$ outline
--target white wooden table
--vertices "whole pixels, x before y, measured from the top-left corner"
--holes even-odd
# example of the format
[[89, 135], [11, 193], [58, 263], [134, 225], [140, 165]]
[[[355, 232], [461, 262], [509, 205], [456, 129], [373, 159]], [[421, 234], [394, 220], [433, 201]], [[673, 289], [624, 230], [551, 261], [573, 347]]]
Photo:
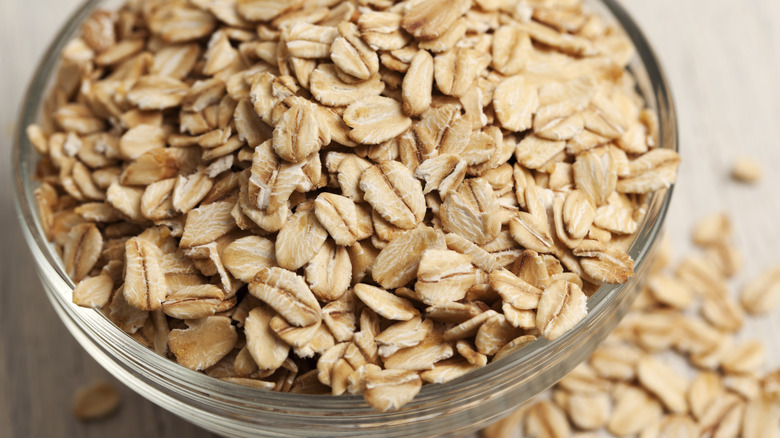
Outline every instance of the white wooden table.
[[[746, 266], [736, 284], [770, 266], [780, 264], [780, 228], [777, 217], [780, 212], [780, 174], [776, 170], [780, 165], [780, 26], [780, 3], [776, 0], [752, 0], [744, 2], [729, 0], [624, 0], [647, 35], [665, 67], [678, 106], [683, 162], [667, 229], [679, 249], [689, 247], [688, 234], [694, 220], [710, 212], [731, 211], [737, 242], [746, 255]], [[0, 149], [4, 158], [0, 162], [0, 172], [5, 178], [0, 186], [0, 316], [0, 437], [152, 437], [185, 436], [193, 438], [212, 436], [159, 408], [117, 383], [122, 390], [123, 406], [116, 416], [96, 423], [82, 424], [74, 419], [69, 408], [73, 392], [78, 387], [109, 376], [72, 339], [49, 305], [34, 273], [33, 263], [19, 230], [12, 203], [10, 169], [10, 152], [18, 105], [29, 78], [46, 45], [80, 0], [1, 0], [0, 5]], [[780, 366], [780, 312], [748, 324], [747, 335], [762, 337], [769, 347], [773, 367]], [[747, 186], [731, 182], [728, 173], [733, 159], [740, 155], [752, 156], [764, 165], [765, 178], [758, 186]]]

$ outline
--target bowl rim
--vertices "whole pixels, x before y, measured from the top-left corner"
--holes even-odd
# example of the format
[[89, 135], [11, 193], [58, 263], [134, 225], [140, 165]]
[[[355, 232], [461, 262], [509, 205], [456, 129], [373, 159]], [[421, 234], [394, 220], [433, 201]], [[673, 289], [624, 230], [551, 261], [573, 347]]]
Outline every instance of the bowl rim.
[[[140, 369], [152, 370], [156, 374], [168, 374], [180, 384], [163, 388], [163, 392], [181, 394], [183, 384], [189, 399], [205, 397], [229, 410], [239, 405], [252, 409], [274, 410], [281, 407], [301, 412], [314, 410], [323, 416], [352, 420], [359, 418], [368, 421], [407, 421], [410, 414], [417, 418], [429, 411], [432, 404], [441, 406], [443, 400], [452, 406], [462, 406], [464, 402], [478, 403], [484, 395], [484, 382], [504, 382], [501, 378], [519, 367], [528, 367], [541, 355], [555, 348], [569, 344], [587, 334], [582, 331], [586, 324], [617, 299], [627, 285], [603, 285], [588, 301], [588, 315], [579, 324], [555, 341], [540, 339], [506, 357], [450, 382], [424, 386], [415, 399], [398, 412], [376, 413], [363, 400], [362, 396], [319, 396], [264, 391], [228, 383], [191, 370], [144, 347], [115, 325], [99, 311], [81, 308], [71, 303], [69, 294], [59, 293], [59, 298], [69, 317], [78, 319], [84, 335], [113, 358], [120, 356]], [[57, 277], [52, 280], [73, 290], [74, 284], [66, 275], [61, 262], [42, 232], [33, 193], [32, 166], [22, 157], [21, 148], [32, 148], [25, 134], [26, 125], [39, 121], [40, 110], [59, 61], [59, 53], [89, 13], [102, 0], [87, 0], [73, 13], [44, 53], [24, 96], [16, 127], [13, 155], [14, 203], [28, 246], [37, 260], [43, 258]], [[659, 145], [679, 152], [679, 143], [676, 110], [669, 85], [653, 49], [635, 22], [617, 0], [600, 0], [629, 37], [636, 49], [635, 59], [639, 60], [653, 90], [641, 90], [647, 105], [654, 106], [659, 116]], [[653, 194], [648, 211], [629, 251], [637, 266], [642, 264], [655, 240], [659, 239], [674, 189], [673, 183], [665, 192]], [[107, 349], [106, 343], [113, 343], [117, 351]], [[326, 399], [327, 406], [315, 406]], [[635, 76], [643, 72], [633, 71]], [[142, 380], [149, 376], [139, 375]]]

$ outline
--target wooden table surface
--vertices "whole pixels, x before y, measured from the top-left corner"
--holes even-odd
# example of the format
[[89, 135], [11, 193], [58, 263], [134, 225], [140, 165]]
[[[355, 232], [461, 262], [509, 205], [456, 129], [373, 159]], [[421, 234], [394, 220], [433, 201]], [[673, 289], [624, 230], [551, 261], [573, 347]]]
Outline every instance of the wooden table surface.
[[[731, 211], [737, 243], [746, 256], [746, 265], [736, 285], [767, 267], [780, 264], [780, 229], [779, 223], [780, 151], [780, 26], [780, 3], [776, 0], [753, 0], [741, 3], [731, 0], [624, 0], [647, 35], [665, 67], [677, 103], [683, 161], [667, 228], [677, 248], [689, 248], [688, 234], [695, 219], [712, 212]], [[157, 407], [115, 381], [122, 394], [123, 406], [114, 417], [86, 425], [75, 420], [69, 407], [75, 389], [99, 379], [113, 380], [71, 337], [50, 306], [35, 274], [33, 261], [22, 238], [13, 207], [10, 162], [11, 145], [19, 103], [30, 76], [49, 41], [80, 0], [4, 0], [0, 2], [0, 146], [0, 174], [5, 178], [0, 186], [0, 333], [0, 437], [17, 438], [179, 436], [198, 438], [213, 436]], [[745, 334], [762, 338], [769, 346], [771, 367], [780, 367], [780, 311], [749, 323]], [[762, 163], [766, 177], [756, 186], [745, 186], [729, 179], [730, 164], [739, 155], [750, 156]]]

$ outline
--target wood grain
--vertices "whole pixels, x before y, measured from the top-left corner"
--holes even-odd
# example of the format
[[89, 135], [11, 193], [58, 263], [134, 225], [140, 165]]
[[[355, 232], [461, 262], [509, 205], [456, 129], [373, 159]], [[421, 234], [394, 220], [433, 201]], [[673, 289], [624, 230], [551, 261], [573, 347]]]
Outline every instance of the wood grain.
[[[780, 210], [780, 174], [774, 170], [780, 165], [780, 57], [780, 2], [769, 0], [738, 2], [731, 0], [624, 0], [654, 46], [670, 80], [678, 107], [683, 163], [666, 229], [681, 253], [690, 248], [688, 234], [695, 219], [712, 212], [730, 211], [738, 244], [747, 257], [744, 271], [734, 283], [738, 285], [767, 267], [780, 264], [780, 229], [776, 219]], [[185, 436], [196, 438], [213, 436], [161, 409], [116, 382], [122, 390], [123, 406], [113, 418], [87, 425], [74, 420], [69, 408], [74, 390], [97, 379], [113, 380], [71, 338], [47, 301], [37, 279], [32, 260], [18, 228], [11, 196], [10, 153], [16, 112], [29, 77], [50, 38], [79, 2], [75, 0], [0, 1], [0, 149], [6, 158], [0, 161], [0, 172], [5, 178], [0, 189], [0, 282], [3, 286], [0, 295], [0, 437], [152, 437]], [[748, 323], [745, 337], [759, 337], [767, 343], [772, 368], [780, 366], [780, 311]], [[734, 183], [728, 175], [732, 160], [740, 154], [754, 158], [763, 164], [766, 178], [755, 187]]]

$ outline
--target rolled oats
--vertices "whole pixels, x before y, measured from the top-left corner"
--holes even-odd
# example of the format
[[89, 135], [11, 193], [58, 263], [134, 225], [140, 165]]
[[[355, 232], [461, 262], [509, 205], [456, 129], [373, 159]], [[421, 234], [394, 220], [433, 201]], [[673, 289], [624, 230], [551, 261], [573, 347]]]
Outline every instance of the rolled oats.
[[247, 346], [247, 350], [259, 368], [265, 370], [277, 370], [288, 356], [289, 345], [275, 336], [270, 326], [270, 323], [274, 316], [274, 312], [265, 306], [257, 306], [249, 312], [245, 322], [245, 331]]
[[737, 332], [742, 326], [744, 318], [744, 313], [737, 303], [728, 297], [716, 298], [705, 297], [702, 303], [701, 312], [702, 316], [714, 326], [726, 332]]
[[305, 278], [315, 296], [322, 301], [328, 302], [337, 300], [345, 294], [350, 285], [352, 270], [351, 261], [347, 249], [343, 246], [338, 246], [328, 239], [322, 246], [316, 255], [310, 260], [305, 269]]
[[424, 194], [428, 194], [434, 190], [438, 191], [440, 198], [445, 199], [450, 192], [455, 192], [463, 181], [467, 170], [467, 166], [464, 160], [453, 154], [442, 154], [436, 157], [430, 158], [420, 163], [415, 172], [415, 177], [425, 181]]
[[277, 236], [275, 247], [276, 264], [290, 270], [297, 270], [305, 265], [318, 253], [328, 236], [327, 230], [317, 220], [314, 209], [300, 206], [296, 212], [283, 226]]
[[461, 359], [450, 359], [446, 360], [443, 360], [435, 364], [433, 369], [424, 371], [420, 373], [420, 376], [423, 381], [427, 383], [445, 383], [460, 377], [470, 372], [480, 368], [483, 365], [473, 365]]
[[486, 180], [479, 178], [473, 178], [464, 182], [457, 191], [451, 193], [445, 198], [441, 208], [440, 215], [443, 228], [448, 232], [460, 235], [477, 244], [483, 244], [493, 241], [501, 231], [498, 200], [491, 186]]
[[339, 36], [334, 39], [332, 46], [330, 56], [335, 65], [345, 73], [364, 81], [379, 72], [379, 58], [376, 52], [365, 42], [361, 39], [359, 30], [356, 24], [348, 22], [343, 22], [338, 25], [338, 32]]
[[573, 425], [584, 430], [595, 430], [605, 426], [610, 416], [612, 408], [612, 403], [608, 393], [604, 392], [600, 393], [575, 393], [567, 394], [565, 402], [563, 406]]
[[[726, 315], [735, 308], [723, 272], [700, 257], [685, 257], [676, 268], [676, 277], [668, 273], [669, 254], [664, 253], [653, 267], [647, 287], [641, 293], [632, 310], [606, 342], [599, 346], [587, 361], [561, 380], [549, 395], [552, 403], [567, 412], [571, 426], [583, 429], [596, 428], [617, 436], [636, 435], [642, 437], [665, 436], [762, 436], [775, 430], [780, 413], [777, 407], [777, 372], [762, 374], [766, 353], [764, 343], [752, 340], [736, 343], [725, 330], [740, 330], [734, 315]], [[731, 245], [729, 233], [694, 231], [694, 235], [709, 237], [699, 239], [707, 252], [713, 245]], [[673, 358], [672, 348], [686, 361], [693, 378], [690, 383], [680, 372], [679, 361]], [[524, 420], [528, 428], [525, 406], [515, 416], [513, 428], [523, 430], [517, 422]], [[467, 357], [469, 344], [459, 340], [458, 348]], [[532, 255], [527, 253], [517, 267], [528, 266]], [[491, 438], [497, 426], [483, 430], [483, 436]], [[688, 309], [701, 309], [704, 319], [693, 315]], [[767, 282], [770, 275], [765, 273], [756, 283]], [[571, 407], [575, 400], [581, 400], [581, 408]], [[718, 222], [727, 223], [729, 218], [719, 218]], [[493, 360], [503, 355], [499, 351]]]
[[719, 213], [707, 216], [697, 222], [692, 233], [692, 238], [694, 243], [700, 246], [705, 246], [714, 245], [726, 241], [731, 237], [732, 231], [732, 226], [728, 216], [724, 213]]
[[507, 270], [496, 270], [490, 273], [490, 284], [497, 292], [505, 302], [517, 309], [524, 309], [531, 310], [537, 308], [542, 295], [543, 291], [531, 285], [520, 279]]
[[743, 419], [743, 414], [745, 407], [745, 402], [736, 395], [731, 393], [726, 393], [724, 396], [714, 400], [704, 412], [699, 420], [699, 426], [702, 433], [714, 436], [738, 436]]
[[310, 344], [314, 337], [317, 333], [321, 325], [321, 320], [309, 326], [301, 327], [292, 326], [283, 319], [277, 315], [270, 319], [269, 326], [277, 337], [292, 347], [300, 349]]
[[[422, 383], [445, 382], [520, 350], [539, 336], [557, 338], [586, 315], [585, 298], [603, 283], [629, 281], [634, 263], [624, 250], [644, 218], [646, 193], [672, 184], [679, 160], [675, 152], [658, 149], [658, 120], [635, 93], [631, 76], [623, 71], [634, 51], [627, 37], [573, 0], [558, 6], [481, 0], [423, 1], [361, 0], [357, 2], [237, 0], [160, 3], [143, 0], [112, 13], [97, 11], [85, 22], [81, 36], [65, 48], [62, 78], [56, 85], [46, 124], [28, 126], [29, 141], [46, 158], [40, 168], [41, 184], [35, 193], [43, 230], [59, 249], [67, 272], [76, 283], [74, 303], [102, 309], [110, 319], [144, 345], [214, 377], [250, 387], [304, 393], [361, 393], [379, 410], [397, 409], [414, 397]], [[742, 316], [724, 296], [720, 280], [735, 273], [740, 262], [730, 241], [707, 243], [707, 261], [693, 262], [674, 279], [691, 294], [678, 296], [661, 281], [646, 302], [685, 308], [699, 294], [706, 295], [700, 323], [680, 325], [689, 338], [680, 340], [662, 326], [679, 321], [664, 311], [633, 322], [631, 339], [648, 352], [673, 345], [694, 363], [734, 371], [733, 391], [753, 395], [757, 383], [726, 354], [730, 339], [718, 330], [737, 330]], [[634, 359], [625, 348], [606, 349], [597, 370], [609, 378], [630, 381]], [[557, 397], [575, 406], [592, 399], [599, 412], [571, 417], [582, 428], [604, 423], [604, 397], [568, 389]], [[535, 409], [530, 432], [556, 435], [558, 426], [545, 427], [550, 408]], [[764, 295], [751, 291], [744, 307], [764, 305]], [[628, 357], [611, 367], [605, 361], [623, 351]], [[658, 430], [680, 424], [676, 417], [657, 424]]]
[[763, 170], [759, 163], [753, 159], [746, 157], [739, 157], [734, 162], [731, 169], [731, 177], [738, 181], [750, 184], [760, 181], [763, 175]]
[[776, 430], [778, 422], [780, 422], [780, 406], [770, 397], [765, 394], [761, 395], [749, 401], [744, 410], [744, 415], [742, 423], [741, 434], [744, 438], [750, 438], [767, 436], [771, 436], [773, 430]]
[[190, 211], [187, 215], [180, 244], [181, 248], [190, 248], [212, 242], [236, 228], [236, 224], [231, 212], [235, 205], [235, 199], [230, 199], [214, 202], [197, 208]]
[[677, 413], [684, 413], [688, 411], [687, 403], [685, 397], [688, 385], [684, 377], [680, 376], [665, 364], [652, 358], [643, 358], [637, 364], [637, 375], [640, 382], [646, 389], [658, 397], [670, 411]]
[[594, 241], [583, 241], [578, 247], [573, 250], [574, 255], [580, 257], [580, 263], [584, 272], [589, 276], [599, 282], [611, 284], [616, 283], [623, 283], [633, 276], [633, 260], [625, 253], [613, 247], [605, 247], [601, 244]]
[[370, 237], [373, 232], [373, 226], [371, 226], [371, 230], [368, 235], [360, 230], [360, 225], [358, 221], [358, 211], [357, 207], [353, 201], [346, 197], [330, 193], [322, 193], [316, 199], [314, 205], [314, 211], [317, 218], [324, 228], [326, 229], [337, 245], [344, 246], [351, 246], [360, 238]]
[[490, 63], [490, 56], [485, 53], [475, 49], [457, 47], [445, 52], [437, 55], [434, 59], [434, 76], [435, 82], [439, 90], [446, 95], [456, 97], [463, 97], [475, 83], [477, 78]]
[[401, 26], [416, 38], [423, 40], [427, 40], [439, 37], [447, 31], [453, 23], [469, 9], [471, 5], [470, 1], [462, 0], [458, 0], [451, 4], [443, 0], [437, 0], [428, 2], [417, 2], [407, 11], [402, 20]]
[[175, 356], [178, 363], [193, 370], [203, 370], [215, 364], [232, 350], [238, 339], [236, 329], [232, 326], [229, 318], [221, 316], [211, 316], [194, 320], [187, 320], [187, 329], [175, 329], [171, 331], [168, 343], [171, 351]]
[[625, 193], [646, 193], [670, 186], [675, 177], [675, 171], [679, 163], [680, 159], [677, 154], [670, 154], [666, 151], [662, 149], [654, 149], [629, 163], [627, 167], [627, 171], [620, 175], [620, 179], [617, 183], [616, 189], [620, 192]]
[[518, 27], [513, 25], [504, 25], [495, 30], [494, 37], [492, 41], [492, 65], [497, 71], [505, 75], [514, 75], [520, 73], [528, 61], [533, 51], [529, 35]]
[[90, 385], [78, 389], [74, 395], [73, 402], [73, 415], [80, 420], [85, 421], [95, 420], [107, 417], [113, 413], [119, 408], [121, 400], [118, 392], [115, 387], [106, 382], [97, 382]]
[[764, 366], [766, 359], [766, 349], [763, 343], [756, 340], [750, 340], [736, 346], [728, 352], [722, 359], [721, 366], [724, 371], [728, 373], [739, 374], [744, 374], [753, 372], [757, 372]]
[[747, 283], [743, 288], [740, 295], [740, 302], [745, 310], [752, 314], [759, 314], [767, 312], [777, 307], [777, 304], [780, 300], [780, 268], [772, 268], [765, 271], [759, 276]]
[[[521, 75], [517, 75], [508, 78], [501, 82], [497, 87], [494, 94], [493, 103], [495, 108], [496, 116], [504, 128], [514, 131], [522, 131], [531, 128], [533, 116], [539, 107], [539, 101], [537, 88], [534, 84], [530, 83]], [[519, 160], [528, 167], [532, 167], [525, 162], [518, 155]], [[561, 144], [559, 150], [562, 150], [565, 145]], [[526, 140], [525, 144], [530, 144]], [[554, 155], [557, 151], [551, 153]]]
[[688, 308], [694, 299], [694, 294], [687, 285], [674, 277], [663, 275], [656, 275], [648, 280], [648, 288], [655, 299], [664, 304], [675, 308], [682, 309]]
[[[661, 418], [662, 410], [660, 403], [643, 390], [639, 388], [630, 386], [625, 386], [616, 391], [614, 398], [615, 402], [612, 415], [607, 424], [607, 430], [612, 433], [618, 436], [623, 436], [636, 434], [649, 425]], [[642, 412], [644, 415], [636, 415], [637, 412]]]
[[475, 344], [479, 353], [486, 355], [494, 355], [511, 341], [522, 334], [523, 330], [518, 328], [509, 322], [507, 317], [501, 314], [496, 314], [483, 323], [478, 330], [475, 339]]
[[162, 254], [159, 248], [148, 241], [137, 237], [128, 240], [125, 245], [125, 260], [126, 270], [124, 280], [124, 290], [123, 294], [128, 303], [142, 310], [155, 310], [160, 308], [161, 304], [168, 294], [168, 290], [162, 266]]
[[356, 295], [361, 301], [378, 314], [388, 319], [404, 321], [411, 319], [418, 313], [411, 303], [407, 300], [379, 288], [361, 283], [355, 286], [354, 290]]
[[101, 308], [107, 305], [110, 300], [114, 287], [114, 282], [111, 276], [102, 274], [94, 277], [86, 278], [79, 282], [73, 292], [73, 302], [78, 305], [84, 307]]
[[365, 386], [364, 395], [368, 403], [376, 409], [383, 412], [392, 410], [396, 410], [410, 401], [418, 393], [421, 388], [422, 382], [419, 375], [415, 372], [406, 370], [383, 370], [367, 373], [365, 379]]
[[401, 369], [419, 371], [429, 370], [434, 369], [436, 363], [446, 360], [453, 356], [454, 350], [451, 344], [442, 341], [441, 335], [437, 330], [433, 330], [423, 341], [414, 346], [401, 349], [384, 359], [384, 366], [388, 369]]
[[404, 47], [410, 42], [410, 37], [404, 32], [400, 28], [402, 18], [400, 14], [394, 12], [384, 11], [365, 11], [359, 18], [357, 23], [361, 33], [361, 37], [373, 48], [377, 50], [396, 50]]
[[320, 140], [319, 126], [315, 117], [315, 112], [309, 104], [294, 104], [284, 114], [274, 130], [273, 139], [273, 146], [274, 150], [280, 158], [293, 163], [298, 163], [319, 150], [321, 146]]
[[586, 304], [586, 297], [578, 285], [561, 280], [555, 280], [544, 289], [538, 304], [536, 324], [542, 335], [549, 339], [554, 340], [561, 336], [584, 318], [587, 313]]
[[199, 319], [214, 315], [225, 297], [223, 292], [219, 287], [212, 285], [200, 285], [198, 286], [185, 286], [168, 295], [162, 303], [162, 311], [167, 315], [181, 320]]
[[413, 121], [404, 114], [402, 104], [394, 99], [378, 96], [372, 96], [363, 98], [350, 104], [345, 111], [343, 117], [345, 123], [353, 129], [348, 136], [354, 141], [370, 145], [379, 144], [392, 139], [405, 132], [411, 125]]
[[262, 268], [249, 285], [249, 292], [253, 295], [266, 303], [293, 325], [300, 327], [308, 326], [321, 320], [321, 309], [319, 304], [304, 279], [293, 272], [278, 267]]
[[634, 379], [636, 375], [636, 366], [641, 356], [641, 350], [637, 347], [628, 343], [611, 343], [608, 341], [599, 346], [592, 354], [590, 358], [590, 364], [600, 377], [621, 381], [629, 381]]
[[553, 251], [553, 240], [548, 228], [547, 224], [532, 214], [522, 211], [520, 211], [509, 221], [511, 237], [516, 241], [524, 248], [540, 253], [549, 253]]
[[191, 210], [208, 195], [214, 185], [214, 181], [204, 172], [197, 172], [187, 176], [178, 175], [171, 196], [172, 207], [177, 211], [183, 213], [187, 213]]
[[528, 435], [532, 436], [550, 438], [563, 438], [571, 435], [571, 427], [566, 419], [566, 415], [562, 409], [550, 401], [545, 400], [537, 403], [529, 408], [526, 414], [525, 423], [525, 430]]
[[430, 107], [433, 82], [434, 65], [432, 56], [425, 50], [419, 50], [412, 59], [403, 81], [402, 92], [405, 113], [410, 116], [417, 116], [422, 114]]
[[103, 245], [103, 237], [97, 227], [92, 223], [83, 223], [75, 226], [67, 233], [67, 240], [64, 246], [62, 256], [66, 272], [76, 283], [88, 275], [95, 265], [100, 257]]
[[272, 267], [276, 265], [276, 258], [274, 250], [274, 242], [265, 238], [258, 236], [247, 236], [235, 240], [227, 246], [222, 254], [222, 261], [226, 267], [234, 277], [244, 282], [251, 282], [259, 270], [265, 267]]
[[[340, 79], [333, 64], [321, 64], [311, 73], [310, 82], [310, 90], [312, 94], [318, 101], [324, 105], [333, 106], [340, 106], [349, 105], [363, 98], [378, 96], [384, 90], [385, 86], [378, 75], [371, 78], [365, 81], [354, 83], [348, 83]], [[256, 111], [258, 105], [255, 104]]]
[[360, 178], [360, 188], [364, 193], [364, 199], [387, 221], [401, 228], [408, 229], [413, 228], [423, 220], [426, 208], [421, 185], [407, 168], [400, 163], [392, 161], [388, 161], [374, 165], [364, 170]]
[[447, 302], [455, 302], [463, 299], [469, 288], [477, 282], [475, 267], [472, 264], [470, 256], [449, 250], [430, 249], [423, 252], [420, 261], [417, 274], [417, 282], [415, 286], [415, 292], [422, 302], [429, 305], [443, 304]]

